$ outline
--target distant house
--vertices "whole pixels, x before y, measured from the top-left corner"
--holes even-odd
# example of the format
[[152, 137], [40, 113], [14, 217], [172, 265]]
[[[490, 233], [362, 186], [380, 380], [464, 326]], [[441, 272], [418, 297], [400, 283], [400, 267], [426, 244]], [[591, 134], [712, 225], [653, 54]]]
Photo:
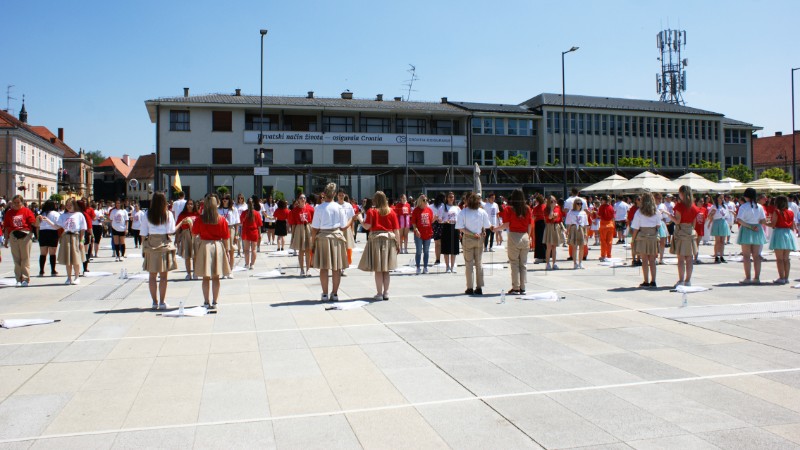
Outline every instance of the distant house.
[[113, 200], [119, 198], [125, 198], [127, 190], [126, 187], [127, 179], [136, 162], [136, 159], [132, 159], [126, 154], [122, 158], [116, 157], [109, 157], [94, 167], [94, 198], [100, 200]]
[[[136, 162], [127, 179], [126, 186], [126, 197], [132, 201], [138, 202], [144, 207], [148, 207], [153, 190], [156, 156], [154, 152], [150, 154], [141, 156]], [[132, 180], [137, 180], [133, 184]]]
[[86, 197], [91, 199], [93, 192], [94, 171], [90, 160], [82, 148], [78, 154], [64, 142], [64, 128], [58, 128], [58, 136], [54, 135], [49, 129], [43, 126], [32, 126], [31, 129], [36, 133], [56, 146], [63, 151], [63, 167], [58, 173], [58, 192], [65, 197], [75, 197], [79, 198]]
[[[789, 134], [784, 135], [782, 132], [776, 132], [774, 136], [762, 137], [753, 140], [753, 170], [757, 176], [767, 169], [776, 167], [782, 169], [790, 174], [792, 173], [793, 163], [795, 159], [793, 154], [792, 141], [793, 136]], [[795, 136], [796, 141], [795, 146], [800, 145], [800, 136]], [[797, 179], [798, 172], [793, 179]], [[800, 134], [800, 131], [796, 131], [795, 134]]]

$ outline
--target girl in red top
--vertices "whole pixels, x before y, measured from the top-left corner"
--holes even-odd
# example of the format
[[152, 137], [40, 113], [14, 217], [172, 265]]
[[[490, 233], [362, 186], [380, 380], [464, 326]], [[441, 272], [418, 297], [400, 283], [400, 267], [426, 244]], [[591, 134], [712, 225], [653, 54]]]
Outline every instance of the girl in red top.
[[388, 300], [390, 279], [389, 272], [396, 268], [397, 254], [400, 248], [399, 223], [396, 215], [389, 206], [385, 194], [381, 191], [377, 191], [373, 197], [374, 208], [368, 210], [362, 226], [370, 232], [359, 266], [359, 270], [374, 272], [375, 283], [377, 293], [373, 299], [377, 300]]
[[290, 213], [285, 200], [278, 200], [277, 208], [273, 214], [275, 221], [275, 233], [277, 245], [277, 251], [284, 251], [285, 238], [288, 233], [288, 221]]
[[184, 260], [186, 270], [187, 274], [185, 280], [197, 279], [197, 275], [193, 276], [193, 261], [195, 256], [194, 249], [194, 239], [192, 231], [193, 226], [200, 214], [196, 210], [194, 200], [188, 199], [183, 209], [177, 219], [176, 232], [176, 242], [179, 253]]
[[769, 248], [775, 252], [779, 278], [773, 282], [776, 284], [786, 284], [789, 282], [790, 260], [790, 252], [796, 251], [795, 233], [796, 229], [795, 220], [793, 212], [788, 209], [788, 200], [786, 196], [780, 196], [776, 198], [774, 203], [775, 209], [769, 217], [769, 223], [774, 229], [770, 241]]
[[600, 261], [604, 261], [609, 258], [611, 258], [611, 250], [613, 243], [613, 239], [615, 232], [615, 222], [614, 224], [615, 212], [613, 206], [610, 202], [610, 198], [607, 196], [600, 196], [601, 203], [597, 214], [600, 220], [599, 231], [601, 252]]
[[17, 287], [27, 287], [30, 280], [30, 258], [32, 231], [35, 226], [36, 219], [32, 211], [24, 206], [22, 197], [19, 195], [12, 197], [11, 206], [5, 213], [3, 223], [3, 229], [6, 236], [4, 243], [5, 248], [11, 247], [11, 251], [14, 264], [14, 269]]
[[545, 218], [546, 201], [542, 194], [536, 194], [534, 201], [534, 205], [532, 209], [533, 234], [534, 248], [534, 264], [545, 262], [546, 249], [546, 245], [544, 242], [544, 234], [546, 223]]
[[[556, 259], [556, 250], [558, 246], [563, 243], [563, 237], [561, 221], [562, 221], [562, 214], [555, 197], [551, 195], [548, 199], [545, 211], [545, 220], [546, 226], [543, 239], [547, 247], [545, 259], [546, 265], [546, 270], [557, 270]], [[552, 259], [552, 266], [550, 262]]]
[[312, 249], [311, 228], [314, 212], [314, 208], [306, 203], [306, 196], [302, 194], [298, 198], [296, 206], [291, 211], [289, 219], [289, 223], [292, 227], [292, 237], [290, 247], [297, 252], [300, 271], [300, 276], [311, 275], [310, 273], [306, 274], [306, 268], [310, 269], [311, 265], [311, 257], [310, 253]]
[[693, 258], [697, 251], [697, 244], [695, 238], [695, 225], [697, 221], [697, 217], [700, 211], [694, 204], [691, 187], [684, 185], [679, 188], [679, 201], [674, 205], [672, 220], [676, 224], [673, 236], [673, 243], [670, 249], [670, 253], [677, 255], [678, 261], [678, 271], [679, 279], [675, 287], [682, 285], [691, 286], [691, 277], [693, 269]]
[[434, 212], [428, 205], [426, 195], [420, 195], [417, 200], [416, 205], [411, 215], [410, 223], [414, 230], [415, 250], [416, 273], [420, 275], [421, 271], [420, 265], [421, 257], [424, 258], [424, 273], [428, 273], [429, 253], [430, 244], [433, 234]]
[[[227, 221], [218, 213], [219, 197], [215, 194], [210, 194], [205, 198], [203, 214], [192, 224], [192, 232], [199, 241], [195, 262], [195, 274], [202, 278], [202, 290], [204, 298], [204, 306], [211, 309], [216, 308], [220, 285], [220, 276], [226, 276], [230, 274], [231, 270], [224, 243], [230, 238], [230, 231]], [[209, 303], [209, 284], [210, 280], [212, 287], [213, 303]]]
[[501, 229], [509, 228], [507, 247], [508, 257], [511, 268], [511, 277], [512, 287], [508, 294], [524, 294], [526, 289], [526, 281], [527, 269], [526, 265], [527, 257], [530, 247], [530, 237], [532, 226], [532, 214], [531, 209], [525, 202], [525, 197], [522, 189], [514, 189], [508, 199], [508, 204], [501, 213], [503, 223], [496, 228]]
[[253, 198], [249, 198], [247, 202], [248, 210], [241, 213], [240, 220], [242, 226], [241, 235], [244, 249], [245, 267], [252, 270], [257, 254], [257, 245], [260, 238], [260, 229], [263, 223], [260, 212], [255, 210], [255, 204]]
[[393, 209], [398, 219], [400, 227], [401, 248], [400, 252], [408, 254], [408, 234], [410, 226], [411, 212], [411, 205], [407, 202], [407, 198], [404, 193], [397, 202], [393, 205]]
[[[699, 200], [696, 205], [698, 209], [697, 219], [695, 224], [696, 240], [698, 248], [702, 239], [705, 234], [705, 226], [706, 220], [708, 216], [708, 210], [705, 205], [705, 202]], [[699, 255], [695, 253], [695, 263], [699, 263]]]

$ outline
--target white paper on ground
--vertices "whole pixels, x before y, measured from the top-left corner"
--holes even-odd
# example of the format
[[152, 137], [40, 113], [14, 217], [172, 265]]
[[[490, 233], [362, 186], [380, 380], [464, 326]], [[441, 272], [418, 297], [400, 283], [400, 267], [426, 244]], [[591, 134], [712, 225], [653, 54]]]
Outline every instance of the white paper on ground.
[[547, 292], [532, 294], [528, 294], [518, 297], [523, 300], [549, 301], [554, 302], [559, 300], [559, 296], [556, 292], [552, 291]]
[[366, 301], [358, 300], [357, 301], [343, 302], [337, 302], [326, 305], [325, 308], [327, 310], [345, 310], [358, 309], [370, 303]]
[[391, 272], [396, 273], [400, 273], [411, 274], [416, 273], [416, 269], [415, 267], [405, 266], [400, 266], [398, 267]]
[[29, 326], [36, 325], [55, 323], [57, 320], [49, 319], [4, 319], [0, 321], [0, 327], [9, 329]]
[[680, 285], [682, 286], [676, 286], [675, 291], [679, 293], [693, 293], [702, 292], [710, 290], [711, 289], [706, 287], [700, 286], [686, 286]]
[[92, 271], [88, 271], [90, 272], [86, 272], [82, 275], [85, 277], [102, 277], [114, 275], [112, 272], [107, 272], [97, 271], [99, 272]]
[[486, 264], [482, 264], [483, 269], [502, 269], [506, 267], [505, 264], [501, 263], [490, 263]]
[[290, 251], [284, 250], [280, 251], [269, 252], [268, 255], [269, 256], [281, 257], [284, 256], [291, 256], [289, 252]]
[[703, 259], [703, 260], [707, 259], [711, 259], [714, 257], [710, 255], [698, 255], [698, 259]]
[[232, 272], [236, 272], [247, 271], [248, 269], [244, 267], [239, 266], [232, 268]]
[[278, 278], [283, 276], [286, 274], [276, 269], [270, 271], [257, 273], [252, 275], [253, 277], [266, 278]]
[[[184, 308], [183, 312], [183, 316], [190, 317], [198, 317], [205, 316], [208, 312], [206, 308], [202, 306], [190, 308]], [[181, 317], [180, 310], [176, 309], [177, 310], [168, 311], [162, 314], [163, 317]]]
[[16, 280], [12, 278], [3, 278], [5, 279], [0, 279], [0, 287], [4, 287], [15, 286], [16, 284]]
[[149, 273], [145, 272], [139, 272], [141, 273], [131, 274], [128, 275], [128, 279], [138, 279], [149, 280]]

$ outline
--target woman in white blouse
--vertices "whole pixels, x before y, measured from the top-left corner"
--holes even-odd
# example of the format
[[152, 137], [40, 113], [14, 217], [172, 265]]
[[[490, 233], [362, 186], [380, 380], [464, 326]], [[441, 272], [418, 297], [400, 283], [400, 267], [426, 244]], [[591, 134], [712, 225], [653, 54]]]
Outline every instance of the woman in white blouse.
[[[59, 215], [54, 201], [49, 200], [43, 203], [41, 214], [38, 219], [39, 223], [39, 246], [40, 250], [39, 265], [40, 269], [39, 276], [43, 277], [45, 273], [45, 265], [49, 255], [49, 261], [51, 268], [51, 276], [57, 276], [56, 265], [56, 252], [58, 245], [59, 238], [57, 229], [58, 227], [50, 224], [57, 222]], [[43, 221], [44, 216], [50, 221]]]
[[156, 192], [153, 196], [147, 215], [141, 222], [142, 250], [144, 259], [143, 270], [149, 272], [149, 289], [152, 301], [152, 308], [164, 310], [168, 307], [165, 301], [168, 277], [168, 272], [177, 269], [176, 256], [176, 248], [170, 236], [174, 236], [176, 230], [175, 217], [168, 211], [166, 198], [163, 192]]
[[715, 263], [725, 263], [724, 254], [724, 248], [727, 240], [730, 236], [729, 220], [730, 212], [725, 204], [724, 196], [718, 194], [714, 200], [714, 204], [709, 211], [708, 221], [711, 222], [711, 234], [714, 238], [714, 249]]
[[344, 211], [340, 205], [334, 201], [336, 193], [336, 183], [328, 183], [323, 193], [324, 202], [316, 207], [311, 225], [311, 239], [313, 243], [313, 267], [319, 269], [322, 290], [321, 301], [329, 301], [328, 291], [328, 273], [332, 271], [332, 287], [330, 297], [330, 301], [338, 302], [338, 291], [342, 271], [348, 267], [347, 252], [347, 243], [344, 232], [349, 223], [345, 218]]
[[[763, 245], [767, 243], [764, 231], [762, 226], [766, 224], [766, 215], [762, 206], [756, 203], [757, 194], [754, 188], [747, 188], [744, 193], [743, 196], [746, 201], [741, 204], [737, 213], [736, 222], [739, 226], [739, 235], [737, 241], [741, 246], [742, 250], [745, 279], [740, 281], [740, 284], [760, 284], [761, 260], [761, 250]], [[751, 256], [755, 273], [753, 278], [751, 278]]]
[[455, 203], [455, 196], [453, 192], [447, 193], [443, 216], [440, 218], [442, 226], [441, 244], [441, 251], [446, 267], [446, 273], [450, 272], [456, 273], [455, 259], [459, 252], [459, 233], [455, 227], [457, 216], [461, 210]]
[[633, 246], [637, 255], [641, 256], [642, 264], [643, 282], [638, 286], [641, 288], [656, 288], [656, 274], [657, 270], [656, 259], [660, 252], [659, 237], [659, 228], [663, 225], [662, 215], [658, 210], [653, 194], [646, 193], [641, 196], [641, 206], [636, 212], [631, 223]]
[[76, 210], [75, 199], [69, 198], [65, 203], [65, 212], [59, 216], [54, 223], [48, 217], [39, 215], [42, 221], [56, 228], [60, 228], [64, 230], [59, 240], [58, 263], [66, 266], [67, 278], [65, 284], [70, 285], [76, 285], [80, 283], [81, 265], [84, 263], [85, 253], [82, 243], [82, 239], [83, 235], [88, 228], [84, 214]]
[[572, 209], [567, 212], [565, 223], [567, 227], [568, 239], [568, 245], [574, 246], [574, 254], [573, 269], [584, 269], [582, 262], [584, 248], [587, 243], [586, 230], [589, 225], [586, 213], [583, 209], [583, 200], [577, 197], [573, 202]]

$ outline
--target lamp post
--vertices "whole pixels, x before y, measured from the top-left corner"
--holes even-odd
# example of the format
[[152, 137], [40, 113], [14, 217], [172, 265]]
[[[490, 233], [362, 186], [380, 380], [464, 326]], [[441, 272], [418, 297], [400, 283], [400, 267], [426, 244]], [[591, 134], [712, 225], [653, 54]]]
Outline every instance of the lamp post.
[[[264, 55], [264, 37], [268, 34], [268, 29], [261, 29], [260, 32], [260, 110], [259, 131], [258, 142], [259, 148], [258, 150], [259, 154], [263, 154], [263, 150], [261, 147], [263, 143], [263, 118], [264, 114], [263, 109], [263, 93]], [[261, 197], [261, 183], [263, 179], [260, 174], [256, 179], [256, 189], [254, 189], [259, 197]], [[261, 158], [263, 168], [263, 155]]]
[[568, 189], [567, 186], [567, 174], [566, 151], [566, 133], [568, 129], [568, 123], [566, 117], [565, 86], [565, 54], [576, 51], [580, 48], [573, 45], [569, 50], [561, 52], [562, 60], [562, 136], [562, 150], [563, 178], [563, 198], [567, 198]]
[[792, 151], [793, 155], [792, 170], [792, 182], [796, 184], [796, 149], [795, 126], [795, 111], [794, 88], [794, 72], [800, 69], [800, 68], [791, 68], [791, 90], [792, 112]]

